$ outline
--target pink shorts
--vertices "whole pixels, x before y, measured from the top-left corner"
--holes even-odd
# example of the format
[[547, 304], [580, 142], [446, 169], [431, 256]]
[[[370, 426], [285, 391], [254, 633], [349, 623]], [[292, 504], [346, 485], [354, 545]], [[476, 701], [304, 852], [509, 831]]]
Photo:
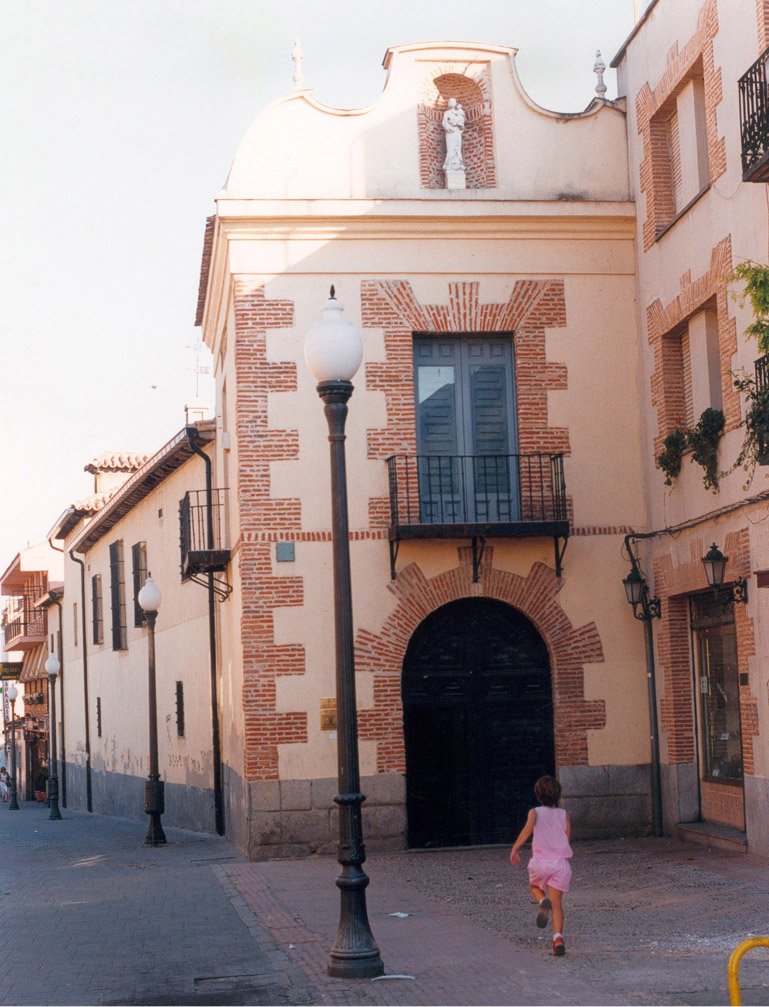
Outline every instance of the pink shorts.
[[543, 889], [550, 886], [562, 892], [569, 892], [572, 873], [572, 868], [569, 859], [563, 858], [533, 858], [529, 861], [528, 868], [530, 884]]

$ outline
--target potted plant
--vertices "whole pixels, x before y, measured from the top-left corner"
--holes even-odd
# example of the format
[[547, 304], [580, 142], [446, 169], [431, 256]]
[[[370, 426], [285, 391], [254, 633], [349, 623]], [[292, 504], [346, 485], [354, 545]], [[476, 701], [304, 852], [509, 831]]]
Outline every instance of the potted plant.
[[656, 459], [657, 466], [662, 469], [665, 474], [665, 485], [671, 486], [674, 480], [680, 473], [683, 458], [687, 445], [687, 435], [685, 430], [677, 426], [663, 439], [663, 449]]
[[747, 298], [751, 304], [755, 318], [745, 331], [745, 335], [756, 340], [759, 351], [763, 354], [769, 354], [769, 266], [759, 264], [749, 260], [739, 263], [727, 277], [727, 281], [738, 281], [744, 283], [743, 289], [732, 295], [742, 308]]
[[725, 418], [722, 410], [708, 407], [702, 413], [696, 425], [687, 435], [687, 446], [692, 450], [692, 460], [702, 466], [704, 471], [703, 480], [705, 487], [716, 492], [718, 488], [719, 477], [718, 462], [718, 445], [725, 426]]
[[743, 467], [752, 476], [756, 465], [769, 465], [769, 387], [760, 389], [756, 385], [755, 379], [746, 375], [734, 380], [734, 387], [746, 396], [746, 408], [743, 423], [745, 435], [741, 449], [733, 467]]

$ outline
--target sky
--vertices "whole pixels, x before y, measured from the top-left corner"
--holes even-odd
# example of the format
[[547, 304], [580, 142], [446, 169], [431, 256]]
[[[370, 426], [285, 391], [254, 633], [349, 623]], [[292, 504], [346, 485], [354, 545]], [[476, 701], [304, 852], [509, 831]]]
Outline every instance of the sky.
[[[240, 139], [259, 109], [292, 90], [294, 39], [302, 40], [305, 86], [324, 104], [345, 108], [368, 107], [381, 93], [385, 78], [381, 63], [388, 45], [442, 39], [514, 45], [521, 83], [536, 103], [561, 111], [581, 111], [594, 96], [596, 48], [608, 64], [633, 28], [635, 0], [394, 0], [389, 4], [359, 0], [0, 0], [0, 216], [4, 238], [0, 251], [0, 416], [0, 572], [28, 545], [44, 540], [60, 513], [94, 489], [84, 466], [105, 451], [155, 452], [184, 426], [184, 404], [198, 393], [214, 405], [209, 355], [194, 324], [204, 223], [224, 182]], [[615, 73], [608, 71], [608, 98], [616, 97]]]

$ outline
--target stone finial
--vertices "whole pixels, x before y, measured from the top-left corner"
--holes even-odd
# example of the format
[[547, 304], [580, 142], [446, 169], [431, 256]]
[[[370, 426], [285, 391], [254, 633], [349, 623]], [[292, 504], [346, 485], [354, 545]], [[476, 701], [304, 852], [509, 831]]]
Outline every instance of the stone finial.
[[292, 60], [294, 63], [294, 69], [293, 82], [295, 90], [302, 90], [304, 87], [303, 64], [303, 53], [300, 40], [296, 38], [294, 44], [292, 51]]
[[595, 91], [599, 97], [604, 98], [608, 88], [604, 82], [603, 75], [606, 69], [606, 65], [602, 59], [600, 50], [596, 50], [596, 58], [593, 69], [594, 72], [597, 76], [597, 81]]

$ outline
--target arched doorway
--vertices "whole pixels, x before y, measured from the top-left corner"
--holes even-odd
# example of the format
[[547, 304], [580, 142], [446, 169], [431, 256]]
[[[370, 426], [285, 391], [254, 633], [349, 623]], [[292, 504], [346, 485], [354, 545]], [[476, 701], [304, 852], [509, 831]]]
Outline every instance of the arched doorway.
[[501, 602], [486, 598], [468, 598], [449, 603], [428, 616], [417, 628], [407, 650], [403, 666], [402, 689], [406, 757], [408, 844], [412, 847], [479, 845], [512, 841], [522, 826], [527, 810], [534, 804], [532, 785], [541, 774], [554, 772], [554, 749], [551, 678], [547, 648], [534, 626], [521, 612]]

